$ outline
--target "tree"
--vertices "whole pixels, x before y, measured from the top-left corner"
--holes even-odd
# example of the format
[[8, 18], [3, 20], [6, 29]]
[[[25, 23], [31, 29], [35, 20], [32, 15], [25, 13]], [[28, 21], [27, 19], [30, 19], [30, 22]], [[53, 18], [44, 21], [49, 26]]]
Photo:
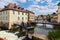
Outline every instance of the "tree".
[[43, 15], [40, 16], [43, 17]]
[[47, 17], [47, 21], [51, 22], [49, 21], [51, 21], [51, 16], [49, 14], [45, 17]]
[[56, 30], [56, 31], [49, 32], [49, 35], [48, 36], [50, 40], [60, 40], [60, 30]]

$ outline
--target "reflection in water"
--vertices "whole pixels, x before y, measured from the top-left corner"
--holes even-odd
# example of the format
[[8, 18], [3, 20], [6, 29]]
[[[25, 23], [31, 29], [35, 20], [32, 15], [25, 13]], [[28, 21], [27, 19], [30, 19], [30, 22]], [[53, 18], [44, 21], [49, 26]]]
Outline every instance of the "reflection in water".
[[47, 35], [50, 30], [51, 32], [50, 28], [48, 31], [48, 29], [44, 29], [36, 27], [34, 30], [34, 31], [38, 33]]
[[50, 24], [42, 24], [38, 23], [40, 24], [35, 24], [39, 27], [41, 27], [45, 26], [47, 28], [53, 28], [54, 26]]
[[[51, 31], [53, 30], [50, 28], [53, 28], [53, 25], [50, 25], [46, 24], [46, 28], [45, 28], [42, 26], [38, 24], [37, 23], [37, 27], [35, 27], [34, 31], [38, 33], [48, 35], [48, 32]], [[49, 28], [51, 29], [46, 29]]]
[[46, 24], [46, 28], [53, 28], [54, 26], [50, 24]]

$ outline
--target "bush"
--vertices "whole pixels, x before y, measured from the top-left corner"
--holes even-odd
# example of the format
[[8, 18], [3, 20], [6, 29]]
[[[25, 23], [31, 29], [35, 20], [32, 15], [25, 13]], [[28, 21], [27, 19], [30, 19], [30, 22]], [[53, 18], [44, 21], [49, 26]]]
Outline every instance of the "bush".
[[14, 32], [19, 31], [19, 28], [13, 28], [15, 29], [10, 29], [8, 32], [16, 33]]
[[18, 32], [20, 33], [16, 34], [18, 37], [26, 36], [26, 32]]
[[34, 22], [29, 23], [32, 25], [30, 26], [36, 26], [36, 23]]
[[48, 36], [50, 40], [60, 40], [60, 30], [56, 30], [56, 31], [49, 32], [49, 35]]
[[4, 30], [8, 30], [8, 27], [6, 26], [0, 26], [1, 29]]
[[0, 28], [3, 30], [8, 30], [8, 23], [2, 23], [1, 25], [0, 23]]

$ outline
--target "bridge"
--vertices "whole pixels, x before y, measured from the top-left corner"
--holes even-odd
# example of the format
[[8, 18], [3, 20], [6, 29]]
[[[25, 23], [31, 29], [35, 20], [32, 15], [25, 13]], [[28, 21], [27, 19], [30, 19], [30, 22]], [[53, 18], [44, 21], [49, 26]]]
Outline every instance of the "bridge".
[[[35, 33], [35, 32], [32, 34], [31, 35], [33, 38], [33, 40], [48, 40], [48, 39], [47, 35]], [[16, 24], [14, 25], [17, 26], [15, 25], [19, 26], [15, 28], [21, 28], [22, 31], [22, 28], [29, 29], [35, 28], [33, 27], [24, 27], [20, 25]], [[30, 32], [31, 32], [31, 31], [30, 30]], [[30, 33], [29, 32], [29, 34], [30, 34]]]
[[57, 25], [59, 25], [59, 23], [55, 23], [49, 22], [45, 21], [47, 22], [43, 21], [45, 22], [34, 21], [34, 23], [46, 24]]

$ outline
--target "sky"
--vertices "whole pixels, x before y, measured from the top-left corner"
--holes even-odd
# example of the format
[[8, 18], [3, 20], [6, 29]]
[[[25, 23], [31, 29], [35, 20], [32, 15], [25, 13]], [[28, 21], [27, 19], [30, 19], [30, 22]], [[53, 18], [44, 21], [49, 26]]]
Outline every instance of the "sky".
[[37, 15], [43, 15], [52, 14], [54, 11], [55, 13], [58, 8], [57, 4], [60, 2], [60, 0], [0, 0], [0, 8], [2, 8], [6, 5], [10, 3], [15, 3], [20, 6], [26, 9], [34, 12], [36, 16]]

